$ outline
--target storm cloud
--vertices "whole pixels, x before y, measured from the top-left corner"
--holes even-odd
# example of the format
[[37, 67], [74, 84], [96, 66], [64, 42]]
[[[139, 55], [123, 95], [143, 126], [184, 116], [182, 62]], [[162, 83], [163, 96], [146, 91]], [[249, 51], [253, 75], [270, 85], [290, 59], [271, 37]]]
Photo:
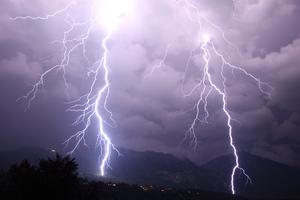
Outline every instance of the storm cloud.
[[[138, 150], [149, 150], [165, 152], [188, 157], [199, 163], [203, 163], [215, 157], [230, 152], [224, 114], [221, 109], [221, 102], [217, 93], [212, 93], [208, 107], [211, 114], [207, 123], [197, 125], [198, 146], [196, 150], [181, 142], [196, 112], [190, 110], [197, 100], [198, 94], [185, 98], [182, 93], [182, 84], [185, 91], [190, 90], [199, 79], [196, 66], [201, 62], [201, 52], [195, 53], [184, 82], [185, 66], [192, 49], [196, 47], [198, 42], [198, 25], [190, 20], [183, 9], [173, 0], [162, 0], [148, 1], [136, 1], [133, 14], [124, 20], [109, 42], [109, 56], [111, 92], [108, 105], [116, 120], [116, 127], [106, 127], [112, 139], [117, 146]], [[234, 120], [233, 134], [238, 149], [292, 165], [300, 165], [300, 93], [300, 29], [298, 20], [300, 16], [300, 2], [296, 0], [277, 1], [271, 0], [261, 0], [239, 1], [235, 8], [231, 0], [201, 0], [196, 2], [203, 16], [220, 27], [233, 45], [226, 43], [219, 32], [208, 24], [203, 25], [211, 35], [216, 47], [230, 62], [240, 66], [270, 85], [273, 89], [269, 98], [260, 93], [255, 82], [239, 72], [228, 73], [227, 87], [229, 108]], [[76, 99], [87, 92], [91, 82], [87, 74], [88, 63], [83, 59], [80, 50], [73, 53], [71, 62], [67, 69], [67, 76], [70, 86], [70, 96], [66, 95], [61, 75], [53, 73], [48, 77], [28, 111], [24, 112], [26, 101], [15, 101], [27, 92], [38, 79], [41, 73], [58, 62], [62, 54], [61, 45], [53, 42], [62, 38], [67, 26], [65, 21], [66, 13], [46, 21], [34, 21], [26, 20], [14, 21], [9, 18], [21, 15], [44, 15], [64, 6], [68, 1], [60, 0], [52, 2], [41, 1], [10, 0], [1, 3], [0, 14], [0, 92], [1, 150], [23, 146], [40, 146], [44, 148], [61, 148], [63, 142], [77, 130], [72, 124], [76, 117], [76, 113], [65, 112], [69, 106], [66, 102]], [[102, 53], [101, 42], [105, 33], [99, 26], [88, 41], [88, 55], [93, 59]], [[85, 1], [79, 1], [78, 5], [70, 11], [76, 20], [86, 20], [89, 4]], [[169, 44], [169, 52], [163, 65], [152, 72], [151, 76], [146, 76], [163, 58]], [[95, 136], [96, 127], [92, 127], [89, 133], [90, 146]], [[219, 66], [220, 61], [215, 58], [214, 63]]]

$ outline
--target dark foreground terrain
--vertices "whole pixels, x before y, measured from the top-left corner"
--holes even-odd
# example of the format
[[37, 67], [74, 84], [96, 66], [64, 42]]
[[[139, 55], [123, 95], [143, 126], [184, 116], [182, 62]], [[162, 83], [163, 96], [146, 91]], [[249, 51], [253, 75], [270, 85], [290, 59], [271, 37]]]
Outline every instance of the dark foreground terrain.
[[11, 166], [7, 171], [0, 171], [0, 199], [8, 199], [12, 200], [16, 199], [20, 200], [24, 199], [28, 199], [32, 200], [37, 199], [66, 200], [75, 200], [79, 199], [86, 200], [154, 200], [197, 200], [201, 199], [206, 200], [218, 199], [222, 200], [243, 199], [243, 198], [224, 193], [206, 192], [195, 190], [188, 190], [158, 187], [150, 185], [146, 186], [138, 185], [132, 185], [121, 183], [108, 183], [92, 181], [79, 177], [77, 171], [78, 166], [75, 161], [75, 160], [68, 157], [61, 157], [57, 154], [56, 157], [40, 161], [37, 166], [33, 166], [26, 160], [21, 162], [20, 164]]
[[[85, 159], [73, 160], [67, 157], [55, 156], [54, 152], [33, 148], [0, 153], [0, 199], [62, 199], [66, 200], [71, 199], [100, 199], [145, 200], [161, 200], [193, 199], [206, 200], [238, 199], [261, 200], [300, 200], [300, 172], [299, 168], [292, 167], [246, 153], [240, 152], [240, 158], [242, 166], [252, 178], [253, 184], [247, 184], [243, 176], [236, 176], [236, 187], [239, 196], [231, 196], [229, 178], [233, 164], [231, 155], [217, 158], [204, 165], [200, 166], [186, 159], [180, 159], [168, 154], [149, 152], [139, 152], [122, 149], [122, 156], [112, 156], [111, 163], [113, 170], [107, 170], [107, 179], [100, 179], [89, 166], [95, 166], [94, 162], [90, 164], [87, 159], [89, 154], [84, 154]], [[39, 160], [47, 157], [51, 159]], [[14, 162], [19, 164], [11, 166]], [[77, 160], [80, 165], [78, 170]], [[22, 161], [25, 157], [28, 161]], [[89, 177], [87, 179], [81, 177]]]

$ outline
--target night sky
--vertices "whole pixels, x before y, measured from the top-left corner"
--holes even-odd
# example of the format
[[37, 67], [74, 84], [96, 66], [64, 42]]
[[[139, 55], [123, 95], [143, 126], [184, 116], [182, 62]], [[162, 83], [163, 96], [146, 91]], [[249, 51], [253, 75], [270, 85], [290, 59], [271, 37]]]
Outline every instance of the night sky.
[[[147, 150], [170, 153], [182, 157], [187, 157], [200, 164], [224, 154], [231, 153], [224, 115], [219, 97], [214, 91], [209, 98], [208, 108], [211, 113], [207, 123], [198, 123], [196, 129], [198, 144], [196, 151], [189, 145], [189, 141], [183, 141], [185, 134], [196, 112], [192, 110], [199, 96], [199, 92], [185, 99], [181, 90], [189, 91], [199, 79], [197, 67], [201, 59], [201, 51], [196, 51], [191, 60], [191, 64], [183, 81], [185, 66], [191, 51], [199, 44], [198, 25], [188, 18], [185, 10], [174, 0], [142, 0], [136, 2], [130, 15], [126, 16], [108, 42], [111, 90], [108, 105], [116, 121], [116, 127], [105, 127], [115, 146], [136, 150]], [[229, 73], [227, 82], [228, 108], [233, 118], [233, 134], [237, 149], [287, 164], [300, 166], [300, 28], [299, 24], [300, 14], [300, 0], [260, 0], [236, 1], [235, 8], [231, 0], [195, 0], [202, 15], [221, 28], [232, 45], [225, 41], [217, 30], [204, 23], [203, 29], [210, 34], [215, 46], [230, 62], [242, 67], [272, 87], [270, 98], [260, 92], [255, 82], [238, 72]], [[69, 2], [64, 0], [47, 1], [35, 0], [8, 0], [0, 2], [0, 123], [1, 127], [0, 138], [0, 151], [24, 147], [41, 147], [45, 149], [58, 149], [66, 153], [75, 146], [72, 142], [65, 148], [63, 142], [81, 127], [71, 126], [78, 114], [66, 111], [69, 106], [69, 102], [85, 94], [88, 90], [92, 80], [87, 74], [88, 64], [83, 58], [80, 50], [75, 51], [67, 68], [67, 79], [70, 85], [69, 95], [67, 95], [60, 71], [51, 73], [45, 80], [30, 108], [25, 112], [27, 101], [15, 101], [29, 91], [41, 73], [59, 62], [63, 53], [61, 44], [53, 42], [61, 39], [68, 26], [65, 20], [69, 14], [77, 21], [87, 20], [90, 4], [86, 1], [81, 1], [67, 13], [63, 13], [46, 21], [36, 21], [26, 20], [12, 21], [10, 17], [27, 15], [43, 16], [65, 6]], [[87, 54], [91, 60], [95, 60], [103, 51], [101, 44], [105, 32], [99, 23], [87, 42]], [[89, 130], [87, 140], [89, 147], [81, 145], [77, 151], [83, 151], [87, 148], [94, 150], [97, 128], [94, 123]], [[171, 44], [164, 64], [149, 76], [145, 77], [164, 56], [166, 49]], [[220, 65], [219, 61], [213, 58], [213, 64]]]

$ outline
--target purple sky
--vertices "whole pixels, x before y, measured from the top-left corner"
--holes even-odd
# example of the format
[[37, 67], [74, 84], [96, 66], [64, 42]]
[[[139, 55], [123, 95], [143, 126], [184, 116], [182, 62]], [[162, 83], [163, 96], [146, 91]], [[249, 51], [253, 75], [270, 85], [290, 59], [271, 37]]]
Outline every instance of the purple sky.
[[[214, 92], [210, 98], [208, 107], [211, 114], [208, 124], [197, 124], [198, 147], [195, 151], [187, 145], [180, 145], [195, 113], [189, 110], [196, 102], [198, 93], [185, 99], [182, 94], [182, 79], [185, 69], [185, 65], [192, 49], [196, 47], [199, 39], [197, 24], [189, 20], [184, 9], [173, 0], [138, 0], [132, 12], [121, 24], [109, 42], [109, 64], [111, 68], [111, 93], [108, 106], [113, 113], [117, 123], [115, 128], [106, 128], [116, 146], [139, 150], [151, 150], [171, 153], [181, 156], [186, 156], [200, 163], [231, 151], [229, 147], [224, 115], [221, 111], [220, 100]], [[230, 112], [235, 119], [233, 133], [238, 149], [288, 164], [300, 166], [300, 45], [300, 2], [296, 0], [275, 1], [271, 0], [238, 0], [235, 11], [231, 0], [200, 0], [196, 3], [202, 15], [223, 29], [226, 36], [237, 48], [225, 42], [219, 33], [210, 26], [204, 23], [204, 30], [210, 33], [217, 49], [233, 63], [242, 67], [274, 88], [271, 99], [267, 98], [260, 93], [255, 82], [238, 72], [230, 75], [227, 83], [228, 91], [228, 104]], [[62, 54], [61, 45], [53, 42], [62, 38], [67, 26], [65, 13], [46, 21], [11, 21], [10, 17], [22, 15], [42, 16], [66, 5], [69, 1], [63, 0], [48, 1], [30, 0], [9, 0], [1, 2], [0, 11], [0, 120], [1, 124], [0, 143], [1, 150], [10, 149], [25, 146], [38, 146], [49, 149], [54, 148], [62, 148], [62, 143], [77, 130], [72, 124], [76, 117], [76, 113], [65, 112], [68, 107], [67, 101], [73, 100], [86, 93], [91, 82], [86, 73], [88, 65], [82, 57], [81, 50], [73, 53], [71, 63], [67, 68], [67, 77], [70, 84], [70, 98], [66, 96], [62, 78], [59, 73], [52, 73], [46, 80], [29, 110], [25, 113], [26, 102], [16, 102], [17, 98], [25, 94], [37, 80], [41, 73], [58, 62]], [[89, 57], [92, 60], [102, 53], [101, 42], [104, 36], [104, 31], [99, 24], [95, 29], [87, 44]], [[199, 80], [196, 66], [201, 58], [201, 52], [197, 52], [193, 57], [183, 89], [187, 91]], [[79, 1], [78, 5], [68, 11], [77, 21], [87, 19], [89, 6], [87, 1]], [[144, 77], [162, 58], [168, 45], [172, 41], [165, 64], [146, 79]], [[89, 145], [94, 148], [95, 127], [91, 127], [88, 139]], [[81, 146], [79, 151], [85, 147]]]

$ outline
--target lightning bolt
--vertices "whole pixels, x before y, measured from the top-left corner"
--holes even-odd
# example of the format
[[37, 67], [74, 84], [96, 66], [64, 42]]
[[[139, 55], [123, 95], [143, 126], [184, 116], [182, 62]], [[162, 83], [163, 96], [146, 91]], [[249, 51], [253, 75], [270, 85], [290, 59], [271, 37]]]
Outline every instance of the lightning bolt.
[[147, 74], [143, 77], [143, 81], [150, 76], [152, 76], [155, 71], [156, 70], [157, 70], [163, 67], [164, 66], [166, 61], [169, 54], [169, 52], [172, 46], [175, 42], [175, 40], [172, 40], [166, 47], [164, 53], [162, 57], [156, 65], [155, 65], [151, 68], [149, 73], [145, 73]]
[[[98, 121], [98, 131], [97, 146], [103, 147], [101, 148], [102, 154], [101, 152], [102, 158], [100, 164], [100, 172], [101, 176], [105, 176], [105, 170], [108, 165], [109, 168], [109, 160], [111, 152], [111, 148], [118, 152], [118, 151], [113, 145], [109, 136], [104, 129], [104, 123], [108, 124], [103, 118], [99, 110], [99, 106], [104, 108], [106, 112], [110, 114], [110, 120], [115, 124], [111, 111], [107, 108], [107, 104], [110, 91], [109, 74], [108, 55], [109, 51], [107, 47], [107, 43], [113, 33], [113, 30], [111, 30], [102, 41], [102, 47], [104, 51], [102, 57], [99, 61], [99, 64], [95, 71], [88, 72], [94, 74], [94, 80], [90, 89], [90, 92], [86, 95], [81, 97], [78, 101], [81, 101], [82, 98], [87, 98], [83, 104], [76, 104], [70, 107], [67, 111], [80, 112], [81, 113], [75, 122], [75, 124], [83, 123], [85, 124], [84, 129], [80, 130], [74, 135], [69, 138], [66, 142], [67, 145], [70, 140], [74, 138], [77, 142], [71, 153], [73, 153], [82, 141], [85, 143], [85, 139], [87, 131], [90, 126], [92, 122], [92, 118], [96, 117]], [[93, 92], [96, 88], [97, 79], [100, 75], [101, 69], [104, 69], [104, 84], [102, 88], [98, 91], [96, 95], [93, 95]], [[103, 97], [104, 99], [103, 107], [101, 104]]]
[[[199, 25], [199, 35], [201, 35], [201, 45], [191, 50], [191, 54], [186, 63], [184, 76], [183, 79], [183, 85], [185, 81], [187, 70], [196, 51], [200, 48], [204, 64], [203, 69], [199, 66], [202, 72], [200, 81], [186, 94], [183, 89], [184, 97], [188, 97], [195, 93], [200, 88], [200, 95], [193, 109], [196, 114], [186, 133], [184, 140], [191, 137], [191, 143], [194, 149], [196, 149], [198, 144], [198, 139], [195, 131], [198, 120], [202, 123], [207, 123], [210, 116], [208, 109], [208, 98], [211, 94], [215, 90], [222, 100], [222, 110], [226, 117], [226, 124], [228, 129], [229, 143], [235, 159], [235, 163], [232, 169], [230, 182], [230, 186], [232, 194], [236, 194], [235, 183], [235, 177], [238, 170], [245, 176], [248, 182], [252, 183], [251, 179], [244, 169], [240, 165], [238, 151], [234, 141], [232, 121], [234, 120], [231, 115], [228, 109], [226, 85], [226, 77], [224, 73], [225, 66], [226, 67], [233, 71], [238, 71], [256, 82], [261, 93], [262, 93], [268, 97], [272, 96], [269, 91], [273, 88], [241, 67], [232, 64], [228, 61], [225, 58], [216, 48], [210, 35], [206, 33], [203, 27], [203, 23], [207, 23], [210, 28], [215, 29], [227, 44], [235, 48], [239, 52], [232, 42], [228, 39], [222, 29], [203, 16], [201, 14], [197, 6], [193, 2], [186, 0], [181, 1], [189, 19]], [[221, 87], [213, 80], [211, 72], [211, 62], [212, 54], [216, 55], [221, 61], [220, 71], [222, 85]], [[201, 119], [201, 108], [203, 109], [204, 117]], [[234, 9], [236, 9], [236, 1], [233, 1]], [[184, 87], [182, 84], [182, 90]]]
[[[100, 147], [101, 151], [99, 167], [100, 175], [105, 177], [105, 168], [110, 167], [109, 160], [112, 150], [118, 151], [114, 146], [108, 134], [105, 130], [105, 125], [114, 126], [115, 122], [111, 112], [108, 107], [108, 103], [110, 92], [110, 68], [108, 60], [109, 52], [108, 43], [117, 29], [121, 16], [124, 14], [122, 10], [126, 7], [127, 1], [109, 0], [103, 0], [104, 14], [100, 19], [109, 23], [103, 23], [106, 28], [105, 35], [101, 42], [102, 53], [96, 61], [92, 63], [87, 55], [86, 43], [99, 21], [99, 13], [98, 9], [100, 0], [93, 0], [90, 13], [90, 17], [86, 20], [78, 23], [69, 13], [72, 8], [77, 5], [77, 1], [71, 1], [61, 9], [45, 16], [21, 16], [10, 19], [16, 21], [21, 20], [46, 21], [52, 18], [61, 16], [65, 16], [65, 22], [67, 26], [62, 39], [52, 42], [61, 44], [63, 51], [62, 58], [58, 64], [50, 67], [42, 73], [38, 80], [27, 93], [17, 100], [26, 100], [27, 104], [26, 110], [30, 108], [31, 104], [44, 84], [46, 79], [50, 73], [60, 71], [65, 85], [67, 95], [69, 96], [70, 85], [68, 82], [66, 74], [73, 54], [76, 50], [80, 49], [84, 58], [89, 65], [89, 69], [87, 74], [92, 80], [89, 90], [86, 94], [73, 101], [68, 102], [72, 105], [66, 111], [79, 113], [73, 124], [77, 126], [82, 125], [83, 128], [78, 131], [66, 140], [64, 144], [68, 145], [71, 141], [75, 141], [74, 148], [70, 151], [71, 155], [78, 147], [81, 144], [87, 145], [86, 140], [88, 131], [91, 127], [92, 123], [96, 120], [98, 127], [96, 147]], [[193, 108], [196, 112], [195, 116], [186, 133], [185, 138], [192, 138], [193, 149], [197, 147], [197, 140], [196, 128], [197, 122], [207, 123], [210, 116], [208, 108], [208, 99], [213, 91], [217, 92], [222, 102], [222, 110], [227, 119], [226, 124], [228, 128], [229, 143], [232, 149], [235, 160], [231, 175], [231, 190], [232, 194], [236, 193], [234, 181], [237, 171], [241, 171], [250, 183], [252, 182], [244, 169], [240, 167], [238, 152], [234, 141], [233, 132], [232, 117], [228, 108], [226, 85], [226, 77], [224, 72], [225, 68], [234, 71], [238, 71], [257, 83], [259, 90], [266, 96], [270, 97], [269, 90], [270, 86], [241, 67], [232, 64], [226, 59], [222, 53], [217, 50], [210, 35], [205, 33], [205, 25], [216, 31], [228, 45], [238, 50], [230, 40], [226, 36], [222, 28], [213, 23], [208, 19], [201, 15], [199, 8], [192, 1], [186, 0], [177, 0], [175, 5], [180, 5], [186, 13], [189, 20], [195, 23], [199, 26], [199, 35], [201, 36], [201, 46], [198, 45], [192, 50], [185, 67], [184, 80], [186, 79], [187, 70], [197, 50], [201, 50], [201, 55], [204, 62], [204, 66], [199, 66], [201, 73], [201, 80], [188, 93], [184, 93], [185, 98], [193, 95], [196, 91], [200, 90], [199, 98]], [[222, 86], [220, 87], [212, 77], [211, 70], [212, 69], [211, 62], [212, 55], [217, 56], [222, 62], [219, 70], [221, 77]], [[165, 52], [160, 62], [151, 69], [150, 75], [157, 69], [163, 66], [167, 58], [173, 41], [166, 48]], [[80, 28], [84, 30], [81, 34], [74, 36], [75, 29]], [[234, 7], [235, 11], [237, 0], [233, 0]], [[103, 82], [99, 88], [99, 81]], [[204, 115], [201, 119], [203, 109]]]
[[48, 14], [45, 16], [22, 16], [12, 17], [9, 19], [14, 20], [29, 20], [27, 19], [32, 20], [47, 20], [54, 17], [59, 16], [57, 15], [65, 13], [68, 10], [75, 5], [76, 5], [76, 1], [70, 1], [65, 7], [54, 12], [55, 13]]
[[[239, 158], [236, 147], [233, 140], [232, 129], [232, 118], [227, 107], [227, 102], [226, 87], [225, 85], [226, 79], [224, 75], [224, 66], [229, 64], [230, 67], [233, 67], [225, 60], [224, 60], [223, 56], [219, 54], [216, 52], [215, 48], [213, 48], [215, 52], [216, 53], [222, 58], [222, 66], [221, 73], [223, 81], [222, 80], [223, 85], [223, 89], [219, 88], [216, 83], [213, 82], [212, 79], [211, 75], [209, 71], [209, 65], [211, 57], [211, 54], [209, 50], [209, 44], [213, 45], [213, 43], [209, 40], [206, 38], [204, 38], [204, 41], [201, 47], [203, 51], [203, 60], [205, 61], [204, 72], [204, 80], [208, 81], [208, 85], [214, 89], [221, 96], [222, 102], [222, 108], [227, 118], [227, 122], [228, 132], [230, 140], [230, 145], [233, 151], [235, 159], [235, 165], [232, 170], [231, 177], [231, 188], [232, 194], [235, 194], [234, 176], [235, 176], [237, 170], [241, 170], [244, 175], [246, 176], [247, 180], [251, 182], [252, 184], [252, 181], [243, 168], [240, 167]], [[204, 105], [207, 114], [207, 95], [205, 98]], [[245, 71], [239, 68], [236, 68], [236, 69]], [[193, 128], [194, 125], [190, 126]], [[206, 87], [208, 86], [203, 86]], [[198, 104], [197, 107], [199, 106]]]
[[[105, 125], [114, 126], [115, 122], [113, 118], [112, 113], [107, 107], [110, 91], [110, 84], [109, 80], [110, 72], [110, 67], [108, 61], [109, 51], [107, 43], [117, 29], [120, 19], [122, 8], [116, 6], [120, 4], [117, 0], [106, 0], [104, 1], [93, 1], [90, 12], [91, 14], [87, 21], [80, 22], [76, 22], [72, 16], [67, 12], [73, 7], [77, 5], [77, 1], [72, 1], [63, 8], [45, 16], [20, 16], [9, 19], [14, 20], [34, 20], [32, 21], [40, 20], [45, 21], [59, 16], [60, 15], [66, 15], [65, 21], [68, 26], [64, 32], [61, 40], [54, 41], [51, 43], [58, 43], [62, 45], [63, 51], [62, 59], [58, 64], [51, 67], [42, 73], [38, 80], [26, 94], [17, 100], [26, 100], [27, 104], [26, 110], [30, 108], [32, 101], [36, 98], [40, 88], [43, 87], [46, 78], [52, 73], [60, 71], [65, 85], [67, 95], [69, 96], [69, 89], [70, 87], [66, 77], [67, 69], [70, 65], [70, 62], [72, 55], [76, 50], [81, 48], [83, 57], [84, 57], [87, 63], [91, 63], [86, 53], [86, 43], [89, 38], [94, 27], [98, 25], [99, 20], [105, 21], [106, 35], [101, 41], [101, 45], [103, 52], [101, 56], [94, 63], [90, 65], [87, 75], [93, 79], [88, 93], [73, 101], [68, 102], [72, 105], [66, 111], [77, 112], [78, 116], [72, 125], [78, 126], [83, 124], [83, 128], [70, 137], [65, 142], [66, 147], [71, 141], [76, 141], [73, 149], [68, 153], [73, 154], [80, 144], [82, 143], [87, 146], [86, 138], [88, 131], [95, 119], [98, 125], [98, 129], [96, 147], [100, 147], [101, 151], [100, 157], [99, 170], [101, 176], [105, 176], [105, 171], [107, 167], [110, 167], [109, 160], [112, 149], [119, 153], [113, 144], [108, 134], [105, 130]], [[104, 3], [100, 6], [107, 6], [108, 12], [105, 16], [99, 16], [98, 11], [99, 3]], [[75, 32], [76, 27], [84, 30], [82, 34], [75, 36], [71, 35]], [[101, 109], [109, 116], [108, 121], [104, 119], [103, 115], [100, 109]], [[99, 79], [103, 76], [104, 81], [103, 85], [99, 88]], [[108, 10], [111, 9], [115, 9], [115, 6], [120, 10]], [[102, 17], [107, 19], [98, 19]]]

